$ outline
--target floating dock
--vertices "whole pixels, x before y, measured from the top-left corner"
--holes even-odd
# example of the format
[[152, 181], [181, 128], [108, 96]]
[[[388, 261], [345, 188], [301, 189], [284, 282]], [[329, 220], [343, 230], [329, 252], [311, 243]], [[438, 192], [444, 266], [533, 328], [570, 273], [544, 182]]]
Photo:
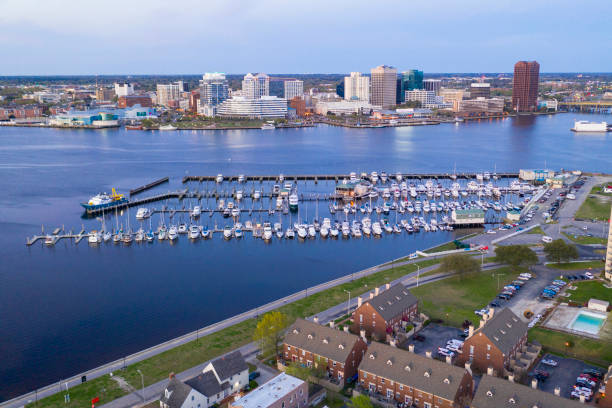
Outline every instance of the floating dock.
[[134, 189], [130, 190], [129, 194], [132, 196], [140, 193], [167, 182], [169, 182], [169, 177], [164, 177], [164, 178], [154, 181], [146, 185], [138, 187]]

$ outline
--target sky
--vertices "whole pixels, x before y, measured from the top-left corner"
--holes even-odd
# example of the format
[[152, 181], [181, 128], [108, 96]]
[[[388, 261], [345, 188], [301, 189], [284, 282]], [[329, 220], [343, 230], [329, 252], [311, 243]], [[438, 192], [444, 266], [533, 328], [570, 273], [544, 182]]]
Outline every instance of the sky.
[[214, 71], [230, 73], [260, 72], [277, 73], [344, 73], [352, 71], [364, 71], [381, 64], [391, 65], [403, 70], [415, 68], [430, 72], [511, 72], [514, 63], [519, 60], [538, 60], [542, 72], [612, 72], [612, 27], [608, 20], [612, 12], [612, 0], [351, 0], [261, 0], [253, 1], [217, 0], [18, 0], [0, 0], [0, 75], [157, 74], [197, 74]]

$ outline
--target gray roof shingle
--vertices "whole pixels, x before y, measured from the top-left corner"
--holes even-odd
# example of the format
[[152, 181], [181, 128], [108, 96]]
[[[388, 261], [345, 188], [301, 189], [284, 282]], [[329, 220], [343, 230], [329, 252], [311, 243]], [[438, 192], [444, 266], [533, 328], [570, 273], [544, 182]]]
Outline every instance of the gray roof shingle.
[[492, 407], [501, 408], [575, 408], [584, 407], [585, 405], [577, 401], [560, 397], [548, 392], [546, 392], [496, 377], [484, 375], [478, 387], [471, 405], [472, 408], [488, 408]]
[[288, 330], [285, 336], [284, 343], [303, 349], [333, 360], [344, 363], [358, 340], [359, 342], [359, 337], [350, 333], [338, 330], [302, 319], [297, 319], [293, 325]]
[[229, 388], [229, 384], [226, 382], [220, 385], [212, 371], [208, 371], [186, 381], [186, 384], [202, 394], [207, 397], [211, 397], [220, 392], [226, 388]]
[[396, 284], [373, 298], [365, 301], [364, 303], [368, 303], [382, 316], [385, 321], [388, 321], [397, 316], [414, 304], [418, 302], [417, 298], [402, 284]]
[[213, 366], [219, 377], [222, 381], [234, 375], [238, 374], [243, 371], [248, 369], [246, 362], [240, 351], [235, 351], [230, 353], [211, 362]]
[[381, 343], [371, 342], [361, 363], [359, 369], [367, 372], [423, 391], [448, 400], [453, 401], [458, 393], [460, 384], [465, 375], [469, 375], [465, 369]]
[[[171, 408], [180, 408], [192, 389], [189, 385], [187, 385], [173, 376], [169, 381], [159, 400], [166, 404]], [[166, 389], [169, 393], [169, 398], [166, 397]]]
[[474, 336], [481, 331], [503, 354], [508, 355], [512, 349], [528, 331], [528, 327], [526, 323], [522, 322], [519, 317], [508, 308], [504, 308], [498, 312], [495, 312], [493, 318], [486, 322], [485, 326], [475, 331]]

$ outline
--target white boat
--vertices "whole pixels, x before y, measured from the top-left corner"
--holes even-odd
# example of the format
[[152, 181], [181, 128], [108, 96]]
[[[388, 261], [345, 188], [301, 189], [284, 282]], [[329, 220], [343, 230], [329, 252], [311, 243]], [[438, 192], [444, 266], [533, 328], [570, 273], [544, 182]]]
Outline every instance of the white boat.
[[131, 231], [128, 231], [128, 232], [122, 235], [122, 242], [127, 245], [131, 244], [132, 240]]
[[243, 183], [245, 181], [245, 177], [244, 174], [240, 174], [238, 177], [238, 183]]
[[308, 225], [308, 236], [311, 238], [315, 238], [316, 234], [316, 231], [313, 225]]
[[90, 232], [88, 238], [88, 242], [91, 244], [98, 244], [100, 241], [100, 237], [97, 231], [96, 232], [95, 230]]
[[289, 196], [289, 207], [290, 211], [294, 212], [298, 210], [298, 204], [299, 202], [297, 194], [294, 193]]
[[399, 172], [397, 172], [395, 176], [398, 183], [402, 182], [402, 178], [403, 178], [402, 174]]
[[383, 171], [384, 172], [381, 172], [380, 178], [382, 183], [386, 183], [387, 181], [387, 173]]
[[292, 228], [288, 228], [285, 233], [285, 237], [288, 239], [293, 239], [295, 237], [295, 233], [293, 229]]
[[243, 191], [241, 190], [237, 190], [236, 193], [236, 200], [241, 200], [243, 197]]
[[178, 233], [180, 234], [184, 234], [188, 232], [186, 224], [182, 223], [178, 225]]
[[178, 238], [178, 228], [174, 225], [170, 227], [167, 234], [169, 240], [173, 241], [174, 240]]
[[263, 130], [274, 130], [275, 128], [276, 127], [272, 124], [270, 123], [266, 123], [261, 126], [262, 131]]
[[575, 132], [607, 132], [608, 128], [607, 122], [599, 122], [579, 121], [575, 121], [574, 126], [571, 130]]
[[191, 213], [192, 217], [199, 217], [201, 213], [201, 207], [199, 206], [194, 206]]
[[200, 232], [199, 228], [195, 225], [191, 225], [189, 229], [189, 238], [194, 240], [200, 237]]
[[211, 231], [206, 227], [207, 226], [203, 227], [201, 231], [201, 235], [203, 239], [208, 239], [211, 235]]
[[272, 238], [273, 234], [271, 226], [268, 224], [266, 225], [264, 225], [262, 238], [263, 236], [264, 241], [270, 241]]
[[228, 240], [231, 239], [232, 235], [232, 228], [228, 226], [226, 226], [223, 231], [223, 234], [224, 238]]
[[50, 235], [47, 235], [45, 238], [45, 242], [44, 240], [45, 245], [49, 246], [53, 246], [54, 245], [56, 241], [54, 236]]
[[321, 238], [327, 238], [329, 234], [329, 230], [326, 226], [322, 226], [320, 230], [320, 234]]
[[162, 131], [173, 131], [177, 130], [177, 128], [169, 124], [170, 125], [164, 125], [159, 127], [159, 130]]
[[303, 239], [305, 239], [307, 236], [307, 230], [305, 226], [300, 224], [297, 230], [298, 238]]
[[240, 209], [238, 207], [234, 207], [231, 211], [232, 218], [233, 217], [235, 218], [239, 217], [240, 213]]
[[135, 236], [134, 240], [137, 242], [140, 242], [144, 241], [145, 237], [145, 234], [141, 227], [136, 233]]
[[243, 236], [243, 232], [241, 228], [240, 227], [236, 227], [234, 230], [234, 234], [235, 238], [241, 238]]
[[339, 234], [339, 231], [337, 227], [336, 226], [332, 226], [330, 229], [330, 236], [333, 238], [337, 238]]
[[158, 230], [158, 236], [157, 234], [158, 240], [163, 240], [167, 238], [167, 232], [166, 227], [162, 225]]
[[218, 183], [222, 183], [224, 179], [223, 175], [222, 174], [218, 174], [216, 177], [216, 182]]
[[370, 179], [373, 184], [376, 184], [378, 180], [378, 173], [376, 171], [372, 171], [370, 175]]
[[148, 218], [151, 214], [148, 208], [144, 207], [139, 207], [136, 214], [136, 219], [142, 220], [143, 219]]
[[253, 199], [256, 200], [260, 199], [261, 195], [261, 192], [259, 190], [255, 190], [253, 194]]
[[108, 242], [110, 240], [112, 236], [110, 232], [106, 231], [105, 231], [102, 236], [102, 238], [104, 242]]

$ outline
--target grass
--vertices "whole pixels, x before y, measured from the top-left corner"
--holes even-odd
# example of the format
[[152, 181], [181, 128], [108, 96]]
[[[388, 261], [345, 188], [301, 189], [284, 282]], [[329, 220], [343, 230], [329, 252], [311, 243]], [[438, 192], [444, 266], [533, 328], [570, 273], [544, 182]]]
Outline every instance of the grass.
[[589, 299], [594, 298], [610, 302], [612, 305], [612, 289], [604, 288], [603, 282], [598, 280], [591, 280], [589, 281], [573, 282], [572, 285], [578, 288], [574, 290], [568, 290], [567, 293], [571, 294], [570, 300], [582, 304], [588, 302]]
[[453, 241], [448, 242], [435, 247], [427, 250], [426, 253], [434, 253], [439, 252], [452, 250], [456, 250], [457, 248]]
[[543, 235], [545, 234], [541, 227], [539, 226], [536, 227], [528, 231], [527, 230], [527, 234], [539, 234]]
[[[421, 301], [422, 311], [432, 319], [442, 319], [445, 323], [459, 328], [465, 320], [470, 320], [477, 326], [480, 318], [473, 311], [489, 304], [496, 296], [503, 285], [513, 280], [524, 269], [515, 269], [505, 266], [497, 269], [463, 277], [452, 277], [411, 289], [412, 293]], [[498, 286], [498, 276], [499, 278], [499, 289]]]
[[[530, 330], [528, 335], [529, 341], [537, 341], [542, 344], [545, 351], [549, 351], [564, 356], [592, 362], [598, 365], [606, 367], [612, 362], [612, 347], [610, 343], [606, 341], [592, 339], [561, 332], [553, 331], [539, 327]], [[570, 342], [573, 347], [566, 347], [566, 342]]]
[[602, 268], [605, 264], [601, 261], [583, 261], [581, 262], [555, 263], [546, 264], [547, 267], [556, 269], [565, 270], [578, 270], [594, 268]]
[[[197, 341], [193, 341], [164, 352], [145, 360], [128, 366], [125, 371], [115, 372], [137, 389], [142, 388], [139, 369], [143, 372], [145, 387], [166, 378], [170, 372], [178, 373], [242, 346], [251, 342], [253, 338], [253, 333], [257, 323], [256, 319], [250, 319], [203, 337]], [[278, 310], [286, 314], [292, 323], [297, 317], [307, 317], [346, 301], [347, 297], [345, 290], [351, 291], [352, 295], [356, 296], [373, 288], [392, 281], [417, 270], [416, 263], [392, 268], [334, 287], [281, 307]], [[38, 401], [37, 407], [62, 407], [67, 408], [89, 406], [92, 398], [99, 396], [103, 404], [127, 394], [117, 386], [115, 382], [105, 375], [69, 389], [71, 402], [65, 405], [63, 394], [58, 393]], [[425, 260], [418, 263], [421, 268], [437, 264], [440, 260]], [[27, 406], [33, 407], [34, 403]]]
[[581, 219], [585, 219], [608, 220], [610, 216], [611, 203], [605, 196], [589, 195], [585, 200], [576, 213], [575, 218]]
[[580, 235], [569, 234], [565, 232], [562, 232], [562, 234], [572, 241], [576, 243], [585, 245], [592, 244], [600, 244], [604, 245], [607, 243], [607, 239], [601, 238], [600, 237]]

